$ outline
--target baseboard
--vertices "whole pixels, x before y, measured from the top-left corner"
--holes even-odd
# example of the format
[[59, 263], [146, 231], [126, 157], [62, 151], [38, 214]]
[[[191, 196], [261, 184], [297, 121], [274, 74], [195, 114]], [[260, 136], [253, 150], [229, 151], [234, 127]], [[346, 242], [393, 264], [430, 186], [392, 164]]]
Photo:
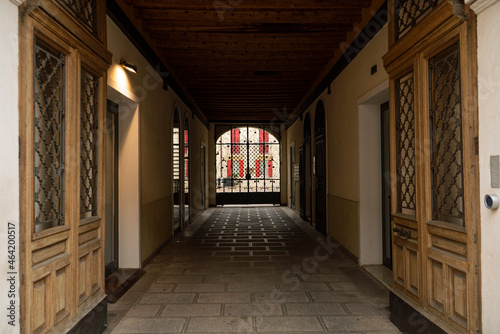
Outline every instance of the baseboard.
[[103, 333], [106, 329], [107, 325], [107, 302], [106, 298], [98, 304], [73, 327], [67, 334], [71, 334], [92, 333], [99, 334]]
[[390, 321], [401, 331], [406, 334], [420, 334], [424, 333], [433, 334], [446, 334], [446, 332], [401, 298], [391, 291], [390, 292]]
[[171, 237], [168, 239], [163, 243], [150, 255], [143, 261], [141, 263], [141, 268], [144, 268], [147, 264], [153, 260], [153, 258], [157, 256], [167, 245], [169, 243], [173, 240], [173, 237]]

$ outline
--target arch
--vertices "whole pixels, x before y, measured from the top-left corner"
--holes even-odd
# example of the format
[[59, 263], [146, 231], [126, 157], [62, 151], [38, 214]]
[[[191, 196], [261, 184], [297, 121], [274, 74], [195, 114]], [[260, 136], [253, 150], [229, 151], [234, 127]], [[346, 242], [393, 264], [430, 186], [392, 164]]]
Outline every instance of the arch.
[[304, 116], [303, 135], [303, 143], [299, 149], [300, 163], [300, 212], [302, 219], [311, 223], [312, 223], [312, 186], [311, 141], [311, 123], [310, 114], [308, 113]]
[[324, 235], [326, 235], [327, 229], [327, 191], [326, 168], [326, 130], [325, 109], [323, 101], [319, 100], [317, 104], [314, 118], [315, 150], [315, 162], [314, 166], [315, 170], [316, 185], [315, 190], [315, 228]]
[[280, 165], [280, 140], [268, 126], [247, 125], [233, 126], [222, 125], [217, 127], [215, 133], [219, 134], [216, 140], [216, 198], [217, 204], [269, 203], [280, 204]]
[[183, 147], [184, 147], [183, 154], [183, 162], [184, 196], [184, 226], [188, 225], [190, 222], [191, 205], [190, 204], [191, 199], [190, 192], [190, 184], [191, 186], [190, 177], [190, 167], [189, 163], [190, 153], [190, 127], [189, 118], [187, 114], [185, 117], [184, 126]]
[[181, 128], [179, 111], [177, 107], [174, 107], [174, 111], [172, 129], [172, 173], [173, 195], [173, 228], [174, 234], [179, 232], [181, 229], [181, 194], [180, 159], [180, 128]]

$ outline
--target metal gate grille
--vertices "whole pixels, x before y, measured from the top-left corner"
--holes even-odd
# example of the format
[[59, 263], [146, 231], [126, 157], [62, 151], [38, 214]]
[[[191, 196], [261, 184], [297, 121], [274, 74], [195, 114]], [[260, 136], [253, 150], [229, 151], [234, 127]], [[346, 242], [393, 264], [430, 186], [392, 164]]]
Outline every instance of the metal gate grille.
[[242, 203], [280, 203], [280, 145], [277, 137], [278, 132], [273, 131], [270, 127], [260, 126], [242, 126], [236, 127], [224, 126], [216, 132], [221, 133], [216, 142], [217, 196], [217, 204]]

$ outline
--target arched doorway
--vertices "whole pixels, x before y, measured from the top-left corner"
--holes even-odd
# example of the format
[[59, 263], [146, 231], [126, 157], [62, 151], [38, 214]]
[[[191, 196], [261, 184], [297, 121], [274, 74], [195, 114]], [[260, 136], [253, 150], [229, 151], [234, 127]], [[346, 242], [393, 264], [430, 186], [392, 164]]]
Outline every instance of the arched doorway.
[[326, 180], [326, 133], [325, 114], [325, 110], [323, 102], [319, 101], [316, 107], [315, 118], [315, 167], [315, 175], [316, 179], [315, 186], [315, 225], [317, 230], [324, 235], [326, 235], [326, 211], [327, 195], [326, 191], [327, 187]]
[[181, 194], [180, 165], [180, 121], [179, 112], [176, 107], [174, 111], [173, 126], [172, 134], [173, 136], [172, 141], [173, 163], [173, 174], [173, 216], [174, 220], [173, 227], [174, 233], [178, 233], [181, 228], [180, 224], [181, 218], [181, 210], [180, 212], [181, 199], [180, 192]]
[[217, 138], [216, 145], [216, 201], [217, 205], [230, 204], [255, 204], [259, 203], [280, 204], [280, 193], [280, 154], [279, 131], [270, 127], [258, 126], [217, 126], [216, 131]]
[[190, 135], [189, 120], [186, 116], [184, 127], [184, 160], [183, 168], [184, 172], [184, 227], [190, 223], [190, 182], [189, 161], [190, 139]]
[[312, 207], [312, 184], [311, 175], [312, 171], [311, 164], [311, 122], [309, 112], [305, 117], [304, 121], [303, 136], [303, 144], [299, 147], [300, 163], [300, 213], [303, 220], [312, 223], [312, 215], [311, 211]]

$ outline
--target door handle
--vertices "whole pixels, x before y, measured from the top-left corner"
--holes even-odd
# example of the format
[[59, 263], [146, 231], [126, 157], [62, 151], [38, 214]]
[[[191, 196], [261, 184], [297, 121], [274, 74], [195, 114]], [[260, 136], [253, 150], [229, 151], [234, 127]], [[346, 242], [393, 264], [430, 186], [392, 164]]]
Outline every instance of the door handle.
[[412, 238], [411, 237], [411, 231], [407, 231], [403, 229], [400, 229], [395, 227], [394, 229], [393, 227], [393, 231], [397, 233], [399, 233], [404, 237]]

